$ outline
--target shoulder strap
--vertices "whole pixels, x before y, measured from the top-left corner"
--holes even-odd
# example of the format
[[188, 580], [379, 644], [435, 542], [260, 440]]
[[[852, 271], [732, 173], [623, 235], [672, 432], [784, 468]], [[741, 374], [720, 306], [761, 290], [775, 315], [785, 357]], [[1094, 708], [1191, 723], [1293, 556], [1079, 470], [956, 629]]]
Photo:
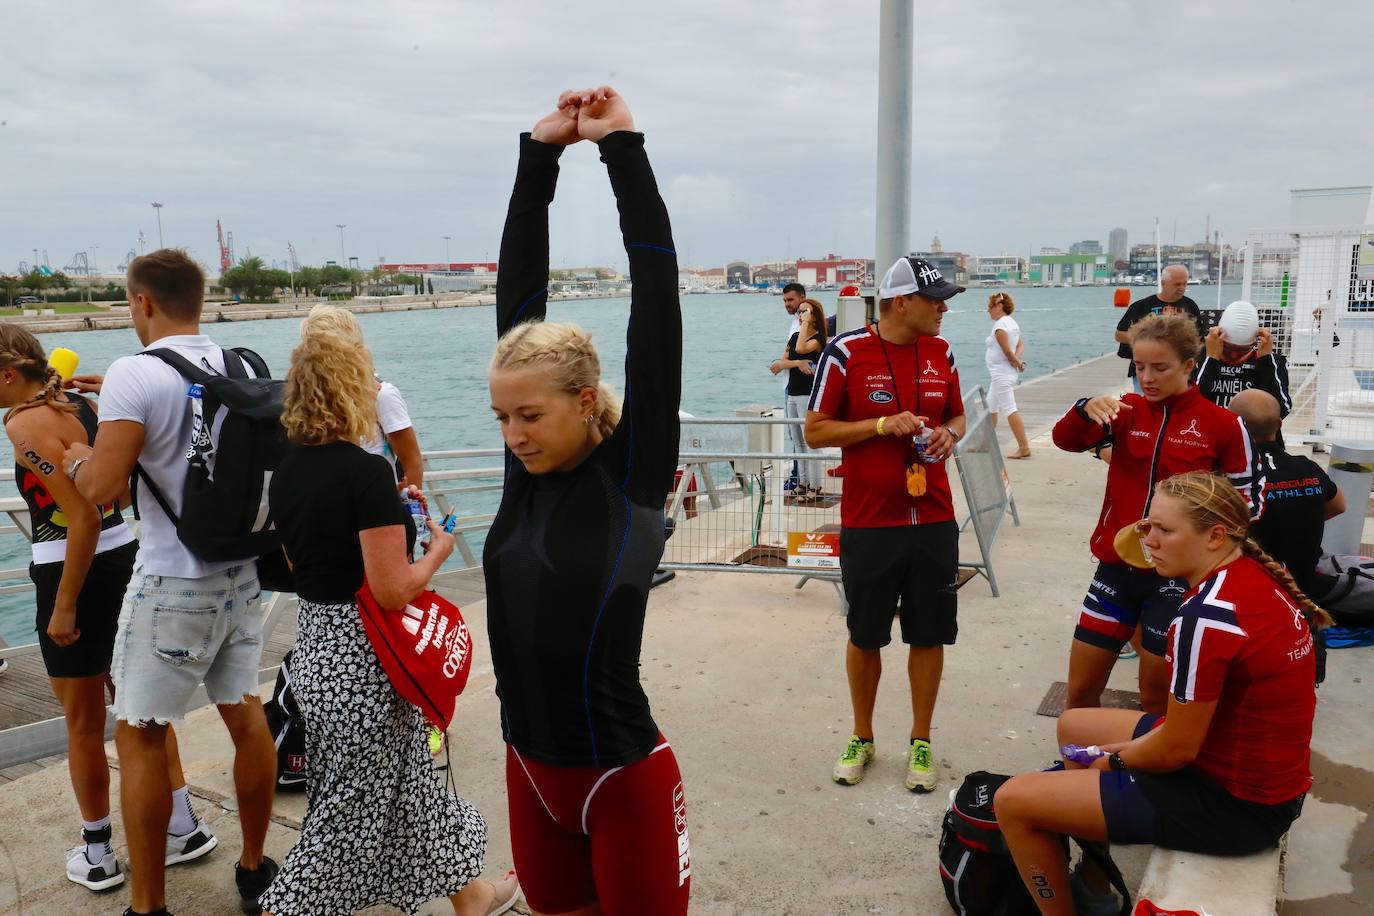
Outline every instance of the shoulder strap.
[[[235, 347], [229, 351], [238, 355], [242, 361], [248, 365], [253, 371], [255, 376], [261, 378], [271, 378], [271, 373], [264, 359], [254, 351], [245, 347]], [[229, 362], [226, 358], [226, 367]]]
[[180, 520], [162, 493], [140, 463], [136, 462], [134, 475], [130, 482], [131, 496], [135, 518], [141, 520], [137, 500], [138, 484], [140, 477], [164, 513], [172, 522], [174, 526], [179, 528]]
[[195, 365], [180, 354], [166, 348], [156, 348], [142, 351], [139, 355], [147, 355], [155, 357], [173, 368], [184, 377], [192, 381], [203, 385], [214, 376]]

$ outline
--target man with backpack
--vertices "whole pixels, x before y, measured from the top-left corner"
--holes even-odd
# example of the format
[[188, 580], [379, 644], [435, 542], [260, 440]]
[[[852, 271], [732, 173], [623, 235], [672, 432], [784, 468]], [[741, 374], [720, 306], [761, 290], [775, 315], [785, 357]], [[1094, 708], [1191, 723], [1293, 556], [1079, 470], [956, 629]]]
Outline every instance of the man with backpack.
[[225, 519], [206, 516], [207, 499], [188, 501], [188, 482], [236, 478], [224, 456], [242, 454], [225, 440], [232, 416], [216, 424], [219, 406], [213, 385], [192, 384], [193, 378], [266, 376], [265, 367], [255, 355], [222, 350], [199, 331], [205, 279], [199, 266], [181, 250], [162, 249], [131, 261], [126, 287], [133, 325], [146, 351], [114, 361], [101, 386], [99, 427], [93, 448], [75, 445], [66, 452], [64, 469], [86, 500], [111, 503], [132, 486], [141, 527], [138, 555], [121, 612], [111, 673], [115, 686], [116, 743], [121, 769], [121, 805], [129, 846], [132, 904], [125, 914], [165, 914], [165, 865], [188, 859], [188, 843], [212, 843], [202, 825], [191, 839], [169, 835], [170, 794], [164, 738], [168, 723], [183, 720], [195, 688], [203, 682], [235, 745], [234, 776], [244, 847], [234, 872], [245, 912], [258, 913], [257, 900], [276, 873], [277, 864], [263, 854], [276, 774], [276, 752], [257, 694], [262, 638], [256, 547], [245, 547], [237, 558], [201, 548], [207, 532], [220, 532]]

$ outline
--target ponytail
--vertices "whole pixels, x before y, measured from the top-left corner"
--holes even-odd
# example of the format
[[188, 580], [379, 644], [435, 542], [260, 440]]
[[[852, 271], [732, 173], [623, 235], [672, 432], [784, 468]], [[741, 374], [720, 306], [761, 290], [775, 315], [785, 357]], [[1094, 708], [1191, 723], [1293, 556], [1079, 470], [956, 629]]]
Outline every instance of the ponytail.
[[1257, 542], [1247, 536], [1241, 543], [1241, 549], [1244, 555], [1263, 565], [1270, 576], [1286, 591], [1288, 595], [1301, 610], [1308, 623], [1317, 629], [1323, 629], [1332, 625], [1333, 621], [1329, 613], [1315, 604], [1297, 585], [1287, 568], [1269, 556]]
[[609, 438], [614, 432], [621, 416], [622, 408], [622, 401], [608, 382], [600, 381], [597, 387], [597, 403], [595, 409], [595, 421], [603, 438]]

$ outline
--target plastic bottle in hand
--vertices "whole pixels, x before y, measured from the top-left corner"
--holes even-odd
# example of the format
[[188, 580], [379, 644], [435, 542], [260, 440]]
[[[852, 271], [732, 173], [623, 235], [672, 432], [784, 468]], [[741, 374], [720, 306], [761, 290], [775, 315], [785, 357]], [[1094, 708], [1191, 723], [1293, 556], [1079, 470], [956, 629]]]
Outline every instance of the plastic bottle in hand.
[[428, 516], [425, 510], [424, 504], [421, 500], [407, 497], [403, 501], [415, 525], [416, 535], [414, 557], [421, 557], [430, 540], [430, 531], [428, 525]]
[[913, 446], [920, 461], [931, 464], [938, 463], [938, 459], [931, 457], [929, 449], [931, 439], [934, 431], [929, 427], [922, 423], [912, 437]]

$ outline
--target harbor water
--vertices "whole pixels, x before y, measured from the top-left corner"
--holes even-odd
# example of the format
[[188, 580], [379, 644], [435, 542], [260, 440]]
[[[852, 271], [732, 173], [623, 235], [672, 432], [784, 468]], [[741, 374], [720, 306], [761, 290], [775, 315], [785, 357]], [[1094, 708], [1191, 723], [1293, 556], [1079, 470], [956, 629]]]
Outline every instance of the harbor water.
[[[494, 309], [489, 306], [359, 316], [380, 376], [398, 385], [407, 401], [422, 448], [428, 450], [500, 447], [500, 435], [488, 403], [485, 374], [494, 339]], [[723, 416], [746, 404], [782, 405], [783, 377], [770, 374], [768, 364], [782, 355], [790, 322], [779, 297], [763, 294], [704, 294], [683, 296], [683, 410], [697, 416]], [[1111, 287], [1010, 288], [1026, 346], [1027, 380], [1115, 349], [1112, 332], [1121, 312], [1113, 307]], [[602, 355], [604, 375], [619, 391], [622, 387], [628, 298], [559, 301], [550, 304], [549, 320], [576, 322], [591, 331]], [[972, 289], [954, 299], [941, 331], [951, 343], [965, 391], [988, 383], [983, 350], [992, 324], [985, 311], [989, 290]], [[284, 375], [298, 334], [298, 321], [273, 320], [206, 324], [205, 331], [222, 346], [248, 346], [263, 355], [276, 376]], [[114, 359], [141, 349], [133, 329], [41, 335], [46, 350], [64, 346], [80, 355], [79, 373], [103, 372]], [[13, 645], [34, 641], [32, 593], [0, 596], [0, 636]], [[0, 568], [20, 568], [28, 563], [28, 544], [18, 535], [0, 540]], [[495, 494], [484, 494], [459, 507], [464, 515], [494, 511]], [[1203, 309], [1215, 306], [1216, 287], [1204, 286], [1189, 291]], [[836, 295], [832, 290], [815, 295], [832, 314]], [[13, 464], [8, 441], [0, 437], [0, 460]], [[1239, 297], [1239, 286], [1222, 288], [1222, 304]], [[1132, 298], [1148, 295], [1151, 289], [1136, 288]]]

